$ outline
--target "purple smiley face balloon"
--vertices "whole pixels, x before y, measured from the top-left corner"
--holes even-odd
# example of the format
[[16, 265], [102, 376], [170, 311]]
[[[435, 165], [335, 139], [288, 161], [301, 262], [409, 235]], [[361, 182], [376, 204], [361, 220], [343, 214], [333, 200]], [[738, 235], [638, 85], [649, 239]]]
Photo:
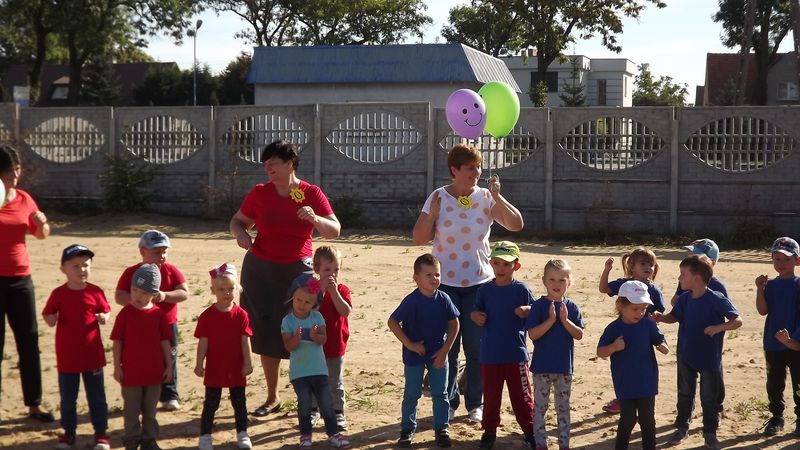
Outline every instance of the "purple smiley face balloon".
[[486, 107], [482, 98], [474, 91], [467, 89], [461, 89], [452, 93], [449, 97], [446, 103], [446, 116], [448, 123], [455, 133], [463, 137], [470, 139], [476, 139], [482, 134], [486, 121]]

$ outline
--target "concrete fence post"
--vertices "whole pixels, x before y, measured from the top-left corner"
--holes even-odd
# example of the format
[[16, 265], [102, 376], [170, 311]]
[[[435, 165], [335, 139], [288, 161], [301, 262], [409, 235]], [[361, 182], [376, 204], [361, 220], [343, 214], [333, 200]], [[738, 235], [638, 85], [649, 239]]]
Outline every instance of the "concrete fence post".
[[314, 164], [314, 184], [321, 187], [322, 154], [321, 119], [320, 108], [320, 104], [315, 104], [314, 111], [314, 129], [313, 136]]
[[679, 122], [674, 108], [670, 123], [670, 193], [669, 230], [672, 235], [678, 232], [678, 209], [679, 191], [678, 187], [679, 175]]
[[118, 144], [116, 140], [116, 108], [112, 106], [109, 110], [109, 116], [108, 139], [108, 151], [109, 155], [116, 155], [120, 152], [117, 150]]
[[545, 165], [544, 170], [545, 178], [544, 189], [545, 193], [544, 204], [544, 228], [547, 230], [553, 230], [553, 186], [554, 154], [554, 132], [551, 111], [548, 109], [546, 113], [545, 134]]
[[434, 180], [435, 132], [435, 112], [432, 105], [429, 102], [428, 107], [427, 136], [427, 154], [426, 177], [426, 187], [425, 194], [429, 193], [433, 191]]
[[215, 211], [215, 205], [216, 179], [216, 156], [217, 148], [216, 133], [215, 110], [214, 106], [209, 106], [209, 118], [208, 135], [207, 150], [209, 155], [208, 159], [209, 163], [208, 170], [208, 193], [207, 198], [208, 200], [207, 211], [211, 212]]

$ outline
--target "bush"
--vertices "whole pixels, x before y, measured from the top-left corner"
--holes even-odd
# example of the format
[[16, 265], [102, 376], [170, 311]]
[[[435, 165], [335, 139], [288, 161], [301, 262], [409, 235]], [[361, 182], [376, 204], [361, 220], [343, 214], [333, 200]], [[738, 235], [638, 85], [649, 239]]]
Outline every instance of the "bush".
[[105, 153], [105, 160], [107, 167], [106, 173], [101, 176], [101, 183], [104, 189], [104, 202], [106, 210], [113, 212], [138, 212], [147, 210], [149, 201], [152, 194], [146, 190], [146, 186], [154, 179], [154, 170], [148, 167], [142, 158], [133, 155], [127, 152], [116, 155]]
[[344, 195], [332, 201], [332, 207], [336, 216], [339, 220], [342, 228], [364, 228], [365, 224], [362, 219], [363, 211], [360, 206], [356, 203], [357, 200], [347, 195]]

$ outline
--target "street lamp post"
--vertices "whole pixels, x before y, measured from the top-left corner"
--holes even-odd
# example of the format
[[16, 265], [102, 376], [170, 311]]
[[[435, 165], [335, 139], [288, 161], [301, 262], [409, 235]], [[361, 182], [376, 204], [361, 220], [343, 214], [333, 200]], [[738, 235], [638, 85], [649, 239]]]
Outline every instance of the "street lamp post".
[[202, 26], [203, 22], [201, 19], [198, 19], [194, 30], [192, 34], [193, 38], [193, 88], [193, 105], [196, 106], [197, 104], [197, 69], [196, 46], [196, 39], [198, 30]]

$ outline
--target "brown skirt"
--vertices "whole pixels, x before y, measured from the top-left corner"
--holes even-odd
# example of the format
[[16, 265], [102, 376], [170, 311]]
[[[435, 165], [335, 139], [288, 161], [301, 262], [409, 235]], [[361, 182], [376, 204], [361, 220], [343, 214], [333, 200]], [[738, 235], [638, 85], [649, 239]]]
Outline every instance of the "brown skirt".
[[241, 277], [242, 291], [240, 297], [240, 306], [248, 313], [253, 334], [251, 341], [252, 349], [254, 353], [280, 359], [288, 359], [289, 355], [283, 344], [280, 327], [282, 320], [292, 307], [288, 301], [287, 292], [292, 281], [301, 274], [312, 270], [311, 259], [293, 262], [288, 264], [274, 263], [259, 258], [248, 252], [245, 256], [242, 266]]

